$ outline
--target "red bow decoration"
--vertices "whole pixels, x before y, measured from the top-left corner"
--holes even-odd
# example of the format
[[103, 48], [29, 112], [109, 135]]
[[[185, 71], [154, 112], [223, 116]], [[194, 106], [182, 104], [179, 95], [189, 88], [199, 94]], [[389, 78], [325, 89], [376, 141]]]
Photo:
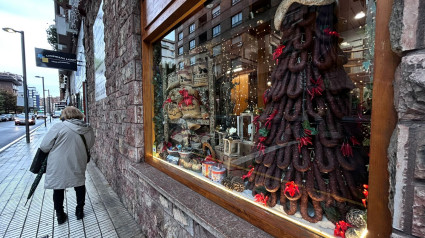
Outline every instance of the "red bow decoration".
[[287, 191], [291, 197], [294, 197], [296, 193], [300, 193], [298, 185], [297, 184], [296, 185], [294, 181], [290, 181], [285, 184], [285, 188], [284, 192], [286, 195]]
[[171, 98], [169, 98], [165, 100], [162, 107], [164, 107], [166, 103], [172, 103], [172, 102]]
[[367, 207], [368, 189], [368, 185], [366, 184], [363, 185], [364, 188], [363, 193], [365, 197], [366, 198], [362, 199], [362, 204], [363, 202], [364, 207]]
[[350, 227], [352, 227], [352, 226], [344, 221], [340, 221], [336, 223], [336, 226], [334, 230], [334, 234], [336, 237], [340, 237], [345, 238], [345, 234], [346, 230]]
[[172, 146], [171, 142], [165, 142], [164, 140], [163, 145], [161, 152], [163, 152], [168, 148]]
[[353, 157], [353, 153], [351, 145], [347, 142], [343, 142], [341, 147], [341, 151], [344, 157]]
[[338, 32], [336, 31], [331, 31], [330, 28], [327, 28], [323, 30], [325, 34], [332, 36], [338, 37], [340, 36]]
[[273, 54], [273, 60], [276, 60], [276, 64], [278, 64], [278, 57], [282, 54], [283, 50], [286, 46], [284, 45], [280, 45], [275, 51]]
[[185, 97], [189, 96], [188, 91], [187, 89], [181, 89], [183, 90], [179, 90], [180, 96], [181, 94], [184, 98]]
[[251, 168], [246, 175], [243, 175], [242, 178], [243, 179], [251, 177], [252, 174], [254, 170], [254, 167], [251, 165], [248, 167]]
[[322, 95], [322, 92], [324, 91], [323, 87], [322, 89], [323, 81], [321, 77], [321, 76], [316, 80], [315, 80], [312, 78], [310, 78], [311, 83], [313, 84], [311, 90], [307, 89], [308, 92], [311, 97], [310, 101], [311, 100], [313, 100], [314, 96], [318, 95]]
[[211, 156], [213, 155], [209, 155], [205, 157], [205, 161], [214, 161], [213, 157]]
[[254, 197], [256, 203], [257, 202], [261, 203], [266, 206], [267, 204], [268, 196], [266, 196], [262, 193], [258, 194], [257, 193]]
[[253, 120], [253, 124], [254, 124], [256, 129], [256, 133], [258, 133], [259, 128], [259, 124], [258, 120], [260, 116], [260, 115], [256, 116], [255, 116]]
[[311, 137], [311, 130], [307, 129], [303, 129], [303, 132], [301, 137], [299, 138], [297, 138], [298, 144], [298, 151], [300, 152], [302, 147], [305, 146], [309, 145], [308, 144], [312, 145]]
[[267, 117], [267, 122], [266, 120], [265, 126], [269, 129], [270, 129], [272, 124], [271, 122], [277, 114], [279, 112], [277, 111], [279, 110], [275, 109], [272, 114], [269, 115], [269, 117]]
[[196, 98], [195, 97], [191, 95], [189, 95], [188, 90], [184, 89], [182, 90], [179, 91], [179, 92], [183, 97], [183, 101], [182, 99], [179, 103], [180, 108], [183, 103], [187, 106], [194, 104], [192, 100]]

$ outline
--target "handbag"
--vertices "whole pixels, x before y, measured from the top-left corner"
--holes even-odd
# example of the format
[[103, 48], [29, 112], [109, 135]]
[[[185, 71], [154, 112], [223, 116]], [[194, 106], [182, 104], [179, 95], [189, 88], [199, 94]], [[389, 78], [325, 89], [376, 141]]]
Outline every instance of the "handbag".
[[85, 137], [83, 136], [85, 135], [79, 134], [82, 139], [85, 146], [86, 151], [87, 155], [87, 163], [89, 163], [91, 158], [90, 153], [90, 151], [88, 149]]
[[[40, 171], [41, 167], [43, 163], [47, 158], [49, 153], [47, 153], [43, 152], [39, 147], [38, 149], [35, 156], [34, 155], [33, 161], [30, 167], [29, 171], [35, 174], [38, 174]], [[43, 174], [44, 173], [46, 172], [44, 168]]]

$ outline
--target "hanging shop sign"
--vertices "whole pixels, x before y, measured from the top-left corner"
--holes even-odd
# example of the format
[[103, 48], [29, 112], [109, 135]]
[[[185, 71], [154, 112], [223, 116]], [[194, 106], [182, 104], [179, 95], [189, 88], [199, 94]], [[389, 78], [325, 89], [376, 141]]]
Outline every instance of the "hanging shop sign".
[[77, 70], [77, 61], [76, 56], [75, 54], [71, 54], [60, 52], [43, 49], [37, 48], [35, 48], [36, 62], [36, 66], [41, 67], [52, 68], [68, 70], [75, 71]]

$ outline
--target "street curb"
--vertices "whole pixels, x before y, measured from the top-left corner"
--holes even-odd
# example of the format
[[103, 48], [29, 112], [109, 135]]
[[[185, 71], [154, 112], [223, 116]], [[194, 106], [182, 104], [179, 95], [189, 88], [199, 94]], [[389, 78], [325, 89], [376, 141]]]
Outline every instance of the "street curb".
[[[25, 133], [24, 135], [23, 135], [10, 143], [5, 146], [1, 148], [0, 149], [0, 153], [1, 153], [9, 147], [16, 143], [22, 139], [26, 137]], [[42, 124], [35, 128], [30, 131], [30, 134], [37, 130], [38, 129], [43, 125], [45, 124], [43, 122]]]

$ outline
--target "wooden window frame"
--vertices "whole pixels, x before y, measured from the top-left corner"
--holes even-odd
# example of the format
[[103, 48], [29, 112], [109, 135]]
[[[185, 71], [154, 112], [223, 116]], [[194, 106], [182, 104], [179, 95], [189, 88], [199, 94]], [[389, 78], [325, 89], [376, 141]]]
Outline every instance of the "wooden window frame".
[[[180, 22], [187, 19], [202, 7], [205, 0], [164, 1], [164, 9], [158, 10], [152, 9], [154, 4], [149, 5], [147, 0], [141, 0], [142, 55], [143, 79], [143, 85], [148, 85], [142, 88], [143, 101], [144, 139], [145, 162], [161, 171], [221, 206], [254, 225], [276, 237], [319, 237], [319, 235], [299, 226], [264, 209], [253, 205], [245, 200], [236, 197], [204, 182], [189, 177], [182, 171], [153, 158], [153, 141], [154, 135], [152, 118], [153, 118], [153, 106], [154, 96], [152, 84], [153, 68], [153, 43], [170, 31]], [[374, 78], [372, 108], [376, 109], [372, 111], [371, 125], [369, 181], [368, 220], [368, 237], [389, 237], [392, 231], [392, 220], [388, 205], [388, 194], [389, 182], [387, 149], [397, 120], [393, 102], [394, 91], [393, 82], [396, 68], [400, 62], [400, 58], [392, 52], [390, 42], [388, 25], [392, 10], [393, 0], [387, 1], [377, 1], [375, 40], [376, 44], [375, 51]], [[158, 14], [152, 17], [153, 13]]]

